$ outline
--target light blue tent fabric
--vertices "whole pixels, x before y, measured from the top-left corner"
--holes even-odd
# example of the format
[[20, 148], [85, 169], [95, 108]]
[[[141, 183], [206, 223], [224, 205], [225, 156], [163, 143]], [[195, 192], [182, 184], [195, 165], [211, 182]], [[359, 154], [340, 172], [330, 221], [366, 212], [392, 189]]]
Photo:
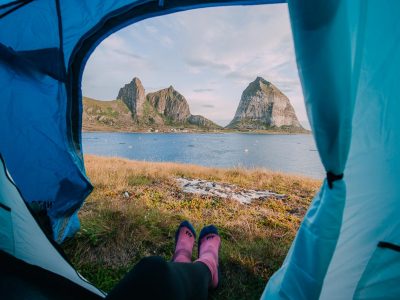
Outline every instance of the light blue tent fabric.
[[[29, 264], [39, 266], [51, 272], [62, 276], [81, 286], [102, 298], [106, 295], [87, 281], [66, 261], [49, 240], [29, 211], [13, 181], [9, 173], [8, 174], [2, 158], [0, 155], [0, 250], [4, 251], [18, 259], [22, 260]], [[39, 293], [36, 295], [42, 299]], [[23, 285], [19, 288], [26, 288]], [[19, 222], [15, 220], [24, 220]]]
[[[400, 21], [398, 17], [400, 2], [396, 0], [326, 0], [289, 0], [289, 8], [297, 60], [309, 118], [320, 156], [328, 175], [310, 207], [281, 269], [269, 280], [262, 299], [400, 299], [400, 213], [398, 180], [400, 171], [400, 123], [396, 120], [400, 113], [400, 56]], [[226, 1], [174, 0], [155, 1], [147, 0], [0, 0], [0, 153], [13, 179], [12, 183], [0, 172], [0, 204], [16, 211], [15, 217], [0, 208], [0, 250], [61, 275], [101, 295], [103, 294], [84, 282], [51, 246], [22, 203], [23, 198], [33, 210], [44, 212], [50, 219], [54, 240], [61, 242], [79, 229], [77, 212], [92, 188], [85, 174], [81, 146], [81, 118], [82, 108], [80, 83], [85, 63], [96, 46], [106, 37], [123, 27], [146, 18], [179, 11], [210, 6], [276, 3], [285, 2], [278, 0]], [[17, 193], [14, 182], [21, 194]]]
[[399, 199], [400, 187], [398, 183], [400, 172], [400, 123], [395, 119], [400, 113], [399, 71], [400, 63], [400, 23], [397, 13], [400, 8], [399, 1], [311, 1], [294, 1], [289, 1], [290, 13], [299, 71], [303, 86], [307, 109], [320, 155], [326, 170], [338, 174], [344, 172], [344, 180], [334, 181], [332, 190], [328, 189], [326, 180], [310, 207], [287, 257], [282, 267], [270, 280], [263, 294], [263, 299], [400, 299], [400, 293], [400, 212]]
[[357, 87], [356, 102], [352, 125], [353, 129], [352, 140], [346, 172], [347, 194], [342, 226], [337, 246], [325, 279], [329, 284], [324, 285], [321, 295], [323, 299], [341, 299], [351, 297], [355, 299], [400, 299], [400, 247], [393, 249], [376, 245], [381, 241], [394, 245], [400, 246], [400, 154], [400, 75], [400, 21], [396, 13], [400, 10], [400, 1], [354, 1], [349, 8], [352, 12], [358, 7], [358, 14], [348, 14], [352, 29], [358, 32], [357, 40], [352, 41], [359, 46], [354, 53], [354, 63], [360, 74]]

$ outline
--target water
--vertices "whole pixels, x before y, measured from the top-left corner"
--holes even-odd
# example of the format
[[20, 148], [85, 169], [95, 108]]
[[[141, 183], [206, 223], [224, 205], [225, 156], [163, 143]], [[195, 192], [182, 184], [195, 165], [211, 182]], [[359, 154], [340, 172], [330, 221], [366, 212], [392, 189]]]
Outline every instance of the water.
[[324, 178], [324, 171], [313, 140], [312, 135], [272, 135], [229, 133], [220, 134], [148, 133], [83, 133], [83, 153], [107, 156], [117, 156], [137, 160], [188, 163], [214, 167], [243, 167], [250, 168], [259, 167], [277, 171], [304, 175], [315, 178]]

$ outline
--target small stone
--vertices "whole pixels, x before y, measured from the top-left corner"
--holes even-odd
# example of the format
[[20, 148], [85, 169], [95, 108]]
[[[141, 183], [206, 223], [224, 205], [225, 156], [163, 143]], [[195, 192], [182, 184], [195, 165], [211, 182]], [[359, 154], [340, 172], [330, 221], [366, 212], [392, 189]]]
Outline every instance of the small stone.
[[125, 198], [129, 198], [130, 195], [126, 190], [123, 194], [123, 195]]

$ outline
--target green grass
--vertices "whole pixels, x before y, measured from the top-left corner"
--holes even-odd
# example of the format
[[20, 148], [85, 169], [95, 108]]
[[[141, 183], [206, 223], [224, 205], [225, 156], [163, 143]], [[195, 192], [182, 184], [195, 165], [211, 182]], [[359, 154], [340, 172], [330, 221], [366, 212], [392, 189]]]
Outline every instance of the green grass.
[[[222, 244], [220, 256], [222, 275], [220, 287], [210, 294], [210, 299], [259, 299], [267, 281], [282, 263], [313, 195], [320, 185], [319, 181], [260, 170], [224, 169], [213, 169], [190, 165], [183, 165], [168, 163], [153, 163], [87, 156], [85, 160], [88, 174], [95, 188], [80, 212], [80, 216], [82, 228], [74, 238], [66, 242], [63, 246], [66, 252], [83, 276], [105, 291], [109, 291], [141, 258], [152, 255], [157, 255], [169, 260], [173, 255], [175, 230], [182, 220], [188, 219], [199, 232], [204, 225], [215, 224], [219, 229], [222, 240]], [[257, 201], [249, 205], [244, 205], [232, 200], [226, 200], [214, 197], [202, 197], [182, 193], [174, 178], [179, 176], [212, 180], [235, 184], [244, 188], [267, 189], [288, 195], [284, 200], [271, 198], [267, 201]], [[192, 257], [197, 257], [197, 246]], [[130, 194], [126, 198], [125, 192]]]
[[100, 115], [104, 115], [106, 116], [115, 118], [119, 116], [119, 112], [118, 112], [114, 110], [110, 107], [106, 107], [106, 109], [101, 111]]
[[127, 177], [127, 181], [130, 187], [131, 186], [149, 185], [155, 182], [154, 181], [154, 180], [146, 176], [142, 175], [131, 175]]

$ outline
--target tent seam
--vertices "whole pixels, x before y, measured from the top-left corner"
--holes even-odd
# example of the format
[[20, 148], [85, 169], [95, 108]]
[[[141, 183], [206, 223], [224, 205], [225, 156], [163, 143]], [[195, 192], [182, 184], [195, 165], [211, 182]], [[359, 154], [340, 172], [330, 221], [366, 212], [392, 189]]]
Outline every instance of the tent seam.
[[[13, 2], [13, 4], [17, 4], [19, 2], [23, 2], [19, 5], [17, 5], [4, 13], [0, 15], [0, 19], [8, 15], [22, 7], [29, 3], [33, 1], [34, 0], [29, 0], [25, 2], [19, 1]], [[7, 8], [5, 7], [11, 6], [11, 3], [10, 3], [6, 6], [0, 7], [0, 9]]]

